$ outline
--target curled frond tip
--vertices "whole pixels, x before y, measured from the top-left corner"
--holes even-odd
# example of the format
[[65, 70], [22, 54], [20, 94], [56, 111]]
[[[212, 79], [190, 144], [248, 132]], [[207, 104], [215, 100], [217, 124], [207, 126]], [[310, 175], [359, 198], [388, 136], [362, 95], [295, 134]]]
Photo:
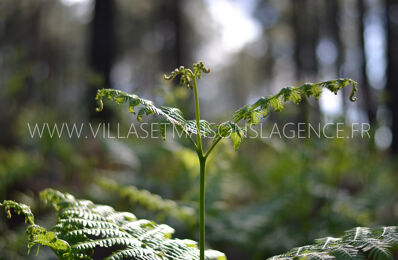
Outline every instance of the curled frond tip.
[[193, 69], [191, 70], [190, 68], [186, 68], [183, 66], [181, 66], [172, 71], [169, 75], [165, 74], [164, 75], [164, 79], [167, 80], [173, 80], [176, 76], [180, 75], [181, 76], [180, 80], [180, 84], [181, 86], [185, 86], [189, 88], [190, 88], [194, 87], [192, 81], [196, 79], [201, 79], [201, 74], [202, 72], [206, 73], [210, 73], [210, 69], [206, 67], [202, 61], [199, 62], [194, 64], [193, 65]]
[[96, 109], [97, 112], [101, 112], [103, 109], [103, 98], [105, 94], [104, 95], [104, 91], [103, 89], [99, 89], [97, 92], [95, 99], [96, 101], [97, 99], [98, 107]]
[[357, 91], [357, 83], [354, 81], [351, 82], [351, 83], [353, 87], [352, 88], [350, 93], [350, 97], [349, 98], [351, 102], [355, 102], [357, 99], [357, 97], [354, 97], [354, 96]]

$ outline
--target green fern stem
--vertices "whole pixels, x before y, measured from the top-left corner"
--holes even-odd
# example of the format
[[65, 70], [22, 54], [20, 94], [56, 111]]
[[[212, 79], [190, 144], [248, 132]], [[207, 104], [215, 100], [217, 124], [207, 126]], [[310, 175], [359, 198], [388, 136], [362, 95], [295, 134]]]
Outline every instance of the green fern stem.
[[204, 260], [205, 244], [205, 182], [206, 162], [206, 158], [203, 157], [199, 159], [200, 161], [200, 238], [199, 242], [200, 246], [200, 260]]
[[200, 112], [199, 99], [196, 79], [197, 75], [193, 76], [193, 85], [195, 104], [195, 110], [197, 129], [198, 133], [197, 134], [197, 147], [196, 147], [199, 160], [200, 164], [200, 198], [199, 202], [200, 214], [200, 237], [199, 241], [200, 253], [200, 260], [204, 260], [205, 244], [205, 177], [206, 157], [204, 157], [202, 147], [202, 142], [200, 132]]
[[197, 86], [196, 77], [193, 77], [193, 87], [194, 91], [195, 107], [196, 120], [197, 128], [197, 150], [199, 157], [203, 156], [202, 151], [202, 145], [200, 131], [200, 111], [199, 102], [198, 91]]

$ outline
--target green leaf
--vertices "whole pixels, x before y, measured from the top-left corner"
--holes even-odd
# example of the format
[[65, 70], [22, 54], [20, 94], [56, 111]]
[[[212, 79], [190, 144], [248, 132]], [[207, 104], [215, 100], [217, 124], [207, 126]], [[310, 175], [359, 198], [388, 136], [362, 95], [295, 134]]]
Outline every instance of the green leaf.
[[23, 214], [25, 218], [25, 223], [34, 224], [34, 216], [32, 212], [31, 211], [30, 207], [24, 204], [15, 202], [16, 201], [8, 200], [4, 200], [3, 203], [0, 203], [0, 206], [3, 206], [7, 215], [8, 219], [12, 217], [11, 213], [11, 209], [13, 209], [18, 215]]
[[296, 259], [317, 259], [360, 260], [364, 259], [393, 260], [392, 249], [395, 249], [398, 244], [398, 227], [392, 226], [393, 227], [373, 228], [375, 229], [364, 227], [356, 227], [345, 232], [345, 235], [339, 238], [327, 237], [328, 238], [317, 239], [315, 244], [293, 249], [286, 253], [281, 255], [275, 256], [269, 259]]
[[281, 111], [284, 107], [283, 103], [278, 97], [274, 97], [269, 100], [269, 105], [274, 108], [275, 111], [277, 112]]
[[[312, 91], [312, 95], [317, 99], [319, 98], [322, 93], [322, 88], [317, 84], [313, 84], [311, 85]], [[336, 94], [337, 94], [337, 90], [333, 92], [335, 93]]]
[[137, 115], [137, 120], [140, 122], [142, 122], [142, 116], [146, 113], [147, 109], [144, 107], [140, 108], [140, 109]]
[[[171, 239], [174, 229], [164, 224], [157, 224], [151, 221], [143, 219], [137, 219], [133, 213], [115, 211], [111, 206], [99, 205], [87, 200], [79, 200], [67, 193], [62, 193], [52, 189], [48, 189], [39, 194], [42, 199], [56, 210], [58, 217], [57, 222], [53, 228], [54, 232], [50, 232], [41, 227], [31, 225], [28, 230], [30, 238], [29, 248], [37, 244], [50, 247], [57, 255], [69, 259], [93, 259], [96, 251], [108, 252], [104, 259], [125, 259], [148, 260], [177, 259], [199, 259], [199, 251], [195, 242], [190, 240]], [[139, 196], [151, 200], [159, 200], [158, 196], [142, 191], [135, 190], [130, 187], [126, 191], [130, 195]], [[211, 250], [206, 252], [206, 259], [225, 259], [225, 254]], [[173, 207], [169, 201], [156, 201], [154, 205]]]
[[232, 139], [235, 151], [236, 149], [237, 151], [242, 141], [242, 138], [238, 132], [233, 132], [230, 134], [230, 138]]
[[166, 140], [166, 133], [167, 123], [163, 122], [161, 124], [160, 122], [159, 130], [161, 134], [162, 139], [165, 140]]
[[[65, 241], [61, 239], [58, 238], [55, 232], [48, 231], [44, 228], [40, 226], [36, 225], [30, 225], [27, 230], [28, 238], [29, 236], [28, 249], [28, 255], [31, 249], [31, 248], [35, 246], [36, 245], [41, 245], [49, 247], [55, 252], [60, 255], [68, 255], [71, 249], [69, 244]], [[39, 251], [39, 246], [38, 249]]]
[[229, 122], [224, 122], [217, 127], [217, 135], [221, 137], [228, 137], [230, 135], [232, 128], [231, 122], [227, 121]]
[[[281, 111], [284, 107], [284, 103], [290, 100], [297, 104], [302, 100], [303, 96], [310, 97], [312, 96], [318, 98], [322, 92], [322, 88], [326, 88], [335, 93], [339, 90], [347, 86], [352, 85], [352, 89], [350, 95], [350, 99], [352, 102], [356, 101], [355, 94], [357, 90], [357, 83], [353, 80], [344, 78], [344, 79], [331, 80], [317, 83], [306, 83], [300, 86], [283, 88], [280, 92], [272, 96], [262, 97], [252, 104], [243, 106], [233, 114], [234, 123], [238, 123], [242, 120], [247, 120], [247, 123], [252, 124], [257, 124], [261, 118], [263, 118], [269, 115], [269, 107], [273, 107], [276, 112]], [[261, 117], [259, 117], [258, 111], [262, 111]]]
[[[201, 120], [199, 121], [200, 129], [200, 133], [202, 136], [206, 136], [210, 135], [213, 131], [211, 128], [210, 124], [205, 120]], [[197, 134], [197, 125], [196, 120], [187, 120], [184, 126], [186, 130], [190, 133]]]
[[301, 99], [301, 95], [299, 91], [300, 90], [294, 89], [292, 89], [291, 95], [291, 99], [295, 104], [299, 104], [302, 98]]
[[260, 119], [263, 117], [264, 113], [263, 111], [256, 110], [251, 113], [251, 117], [249, 121], [250, 124], [255, 124], [255, 125], [259, 123]]
[[[177, 108], [162, 106], [158, 107], [154, 105], [152, 101], [145, 99], [139, 97], [139, 96], [126, 93], [122, 91], [111, 89], [100, 89], [97, 93], [96, 99], [99, 105], [96, 111], [101, 111], [103, 108], [103, 100], [108, 99], [114, 101], [118, 104], [127, 103], [129, 104], [129, 112], [136, 114], [135, 109], [140, 105], [140, 110], [138, 111], [137, 118], [138, 122], [142, 121], [142, 116], [145, 114], [149, 116], [155, 114], [160, 116], [161, 118], [160, 122], [164, 122], [164, 120], [183, 130], [187, 135], [197, 134], [196, 123], [194, 125], [192, 120], [188, 120], [184, 119], [182, 112]], [[200, 134], [204, 136], [211, 134], [211, 128], [209, 123], [204, 120], [200, 120]], [[161, 133], [164, 133], [165, 128], [161, 128]]]

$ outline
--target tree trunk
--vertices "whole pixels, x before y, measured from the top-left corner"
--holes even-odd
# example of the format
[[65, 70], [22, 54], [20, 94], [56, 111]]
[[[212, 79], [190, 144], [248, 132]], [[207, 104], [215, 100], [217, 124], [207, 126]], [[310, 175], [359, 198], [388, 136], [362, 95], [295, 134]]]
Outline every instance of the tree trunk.
[[[296, 0], [292, 2], [293, 4], [293, 26], [295, 34], [295, 53], [296, 77], [297, 81], [301, 82], [309, 80], [309, 78], [313, 79], [317, 75], [318, 67], [316, 56], [316, 49], [318, 38], [317, 15], [317, 3], [304, 0]], [[299, 122], [310, 122], [310, 114], [308, 102], [304, 100], [300, 106], [301, 108], [301, 112], [298, 118]], [[319, 111], [315, 112], [316, 121], [319, 121]], [[315, 108], [319, 110], [319, 108], [320, 107]]]
[[398, 24], [397, 20], [398, 14], [398, 0], [386, 0], [387, 16], [387, 38], [388, 54], [387, 83], [386, 87], [388, 92], [389, 100], [388, 104], [391, 112], [392, 122], [392, 136], [393, 134], [391, 149], [392, 154], [398, 154]]
[[111, 114], [109, 109], [99, 113], [95, 112], [96, 103], [94, 99], [98, 88], [111, 88], [110, 74], [114, 58], [115, 38], [115, 29], [114, 25], [115, 19], [114, 15], [115, 11], [115, 5], [113, 0], [96, 0], [95, 4], [91, 29], [90, 56], [90, 67], [94, 80], [91, 79], [87, 95], [89, 114], [89, 118], [104, 119], [109, 119]]
[[165, 41], [164, 47], [162, 51], [162, 70], [168, 72], [176, 68], [184, 63], [184, 58], [183, 60], [184, 52], [183, 35], [182, 20], [183, 20], [181, 8], [181, 0], [170, 0], [166, 1], [162, 1], [160, 10], [161, 24], [168, 25], [168, 27], [162, 27], [162, 29], [167, 31], [162, 33], [172, 33], [174, 37], [171, 37]]
[[365, 35], [365, 14], [366, 10], [364, 0], [357, 0], [359, 15], [360, 13], [359, 25], [361, 52], [362, 61], [361, 68], [361, 79], [360, 84], [364, 99], [363, 98], [364, 110], [366, 111], [370, 125], [374, 125], [376, 118], [375, 105], [374, 100], [370, 86], [368, 81], [367, 74], [366, 70], [367, 64], [365, 49], [365, 43], [364, 39]]
[[[340, 33], [340, 29], [339, 22], [341, 19], [341, 8], [339, 0], [331, 0], [333, 1], [326, 0], [326, 12], [330, 15], [328, 19], [330, 22], [330, 35], [334, 41], [335, 45], [336, 45], [337, 55], [335, 63], [336, 77], [343, 77], [341, 72], [341, 68], [343, 63], [345, 54], [344, 52], [344, 48], [342, 40]], [[343, 112], [346, 113], [347, 109], [347, 99], [343, 97], [342, 101], [343, 107]], [[340, 91], [342, 91], [344, 97], [346, 97], [348, 92], [346, 88], [344, 88]]]

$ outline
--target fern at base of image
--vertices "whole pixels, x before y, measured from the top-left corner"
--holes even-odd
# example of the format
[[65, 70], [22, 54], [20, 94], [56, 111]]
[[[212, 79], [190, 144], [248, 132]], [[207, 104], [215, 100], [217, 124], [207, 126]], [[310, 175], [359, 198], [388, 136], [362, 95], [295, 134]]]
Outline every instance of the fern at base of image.
[[[47, 189], [40, 193], [42, 201], [51, 205], [59, 216], [57, 222], [51, 231], [35, 224], [33, 214], [28, 206], [12, 201], [5, 201], [1, 204], [5, 209], [7, 216], [11, 219], [11, 213], [24, 214], [25, 222], [29, 224], [27, 230], [29, 251], [35, 246], [45, 246], [51, 248], [59, 259], [107, 259], [111, 260], [126, 259], [148, 260], [169, 259], [175, 259], [188, 260], [199, 259], [199, 251], [194, 240], [182, 239], [171, 239], [174, 229], [164, 224], [156, 224], [149, 220], [142, 219], [138, 220], [132, 213], [115, 211], [112, 207], [104, 205], [97, 205], [88, 200], [77, 200], [74, 196], [51, 189]], [[271, 260], [284, 259], [368, 259], [393, 260], [393, 251], [398, 247], [398, 226], [375, 228], [357, 227], [347, 231], [340, 238], [328, 237], [316, 240], [314, 245], [309, 245], [296, 248], [284, 254], [272, 257]], [[225, 255], [219, 251], [211, 250], [205, 250], [207, 260], [226, 260]]]
[[[11, 201], [3, 201], [3, 205], [9, 218], [13, 209], [16, 214], [23, 214], [29, 226], [27, 230], [29, 238], [28, 248], [44, 246], [50, 247], [60, 259], [107, 259], [111, 260], [126, 259], [148, 260], [169, 259], [199, 259], [199, 251], [194, 240], [182, 239], [170, 239], [175, 230], [166, 224], [157, 224], [151, 221], [143, 219], [137, 219], [134, 214], [127, 212], [117, 212], [112, 207], [104, 205], [97, 205], [87, 200], [77, 200], [73, 195], [46, 188], [40, 195], [42, 200], [52, 206], [58, 215], [57, 222], [51, 231], [35, 224], [33, 215], [28, 206]], [[206, 250], [206, 260], [222, 260], [227, 258], [223, 253], [213, 250]]]
[[346, 231], [344, 236], [338, 238], [328, 237], [315, 240], [315, 245], [308, 245], [293, 249], [287, 253], [269, 258], [270, 260], [289, 259], [336, 259], [341, 260], [350, 259], [361, 260], [359, 259], [390, 260], [394, 259], [393, 254], [393, 250], [397, 248], [398, 244], [398, 227], [395, 226], [376, 228], [357, 227], [350, 230]]

